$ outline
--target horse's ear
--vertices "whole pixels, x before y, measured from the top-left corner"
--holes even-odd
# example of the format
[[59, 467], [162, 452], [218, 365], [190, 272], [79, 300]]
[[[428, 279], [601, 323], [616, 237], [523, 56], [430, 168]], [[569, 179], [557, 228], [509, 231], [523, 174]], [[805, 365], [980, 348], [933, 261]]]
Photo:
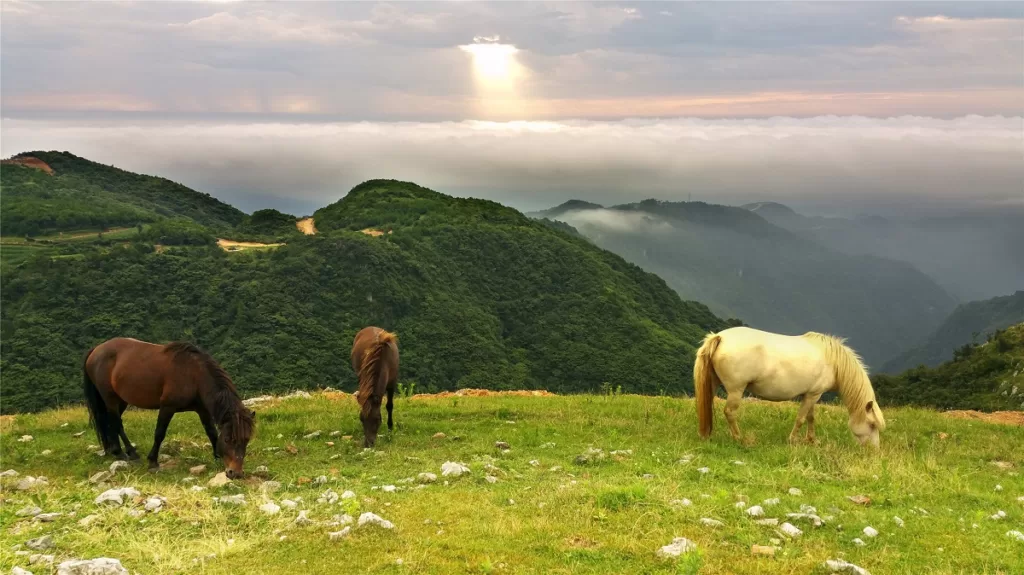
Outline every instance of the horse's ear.
[[250, 413], [253, 419], [255, 418], [256, 414], [257, 413], [253, 410], [250, 410]]
[[871, 412], [872, 414], [874, 402], [873, 401], [869, 401], [866, 405], [866, 412], [870, 414]]

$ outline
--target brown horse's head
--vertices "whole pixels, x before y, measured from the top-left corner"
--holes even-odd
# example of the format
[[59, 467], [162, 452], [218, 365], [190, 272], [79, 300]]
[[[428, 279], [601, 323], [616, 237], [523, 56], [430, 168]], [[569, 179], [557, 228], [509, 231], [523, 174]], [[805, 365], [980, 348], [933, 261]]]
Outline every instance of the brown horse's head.
[[222, 418], [220, 425], [217, 450], [223, 459], [226, 467], [226, 475], [233, 480], [244, 476], [243, 466], [247, 447], [253, 432], [255, 413], [238, 404], [240, 408]]

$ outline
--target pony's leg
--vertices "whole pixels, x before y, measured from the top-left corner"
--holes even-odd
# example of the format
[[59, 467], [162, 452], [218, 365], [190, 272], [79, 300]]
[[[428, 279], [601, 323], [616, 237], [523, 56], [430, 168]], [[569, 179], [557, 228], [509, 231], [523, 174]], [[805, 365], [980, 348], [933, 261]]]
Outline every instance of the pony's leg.
[[815, 416], [814, 414], [816, 402], [812, 404], [807, 416], [807, 423], [806, 442], [813, 444], [817, 444], [817, 440], [815, 434]]
[[[812, 412], [815, 404], [820, 398], [822, 394], [813, 395], [809, 394], [805, 394], [795, 422], [794, 427], [789, 437], [790, 443], [798, 441], [799, 432], [805, 421], [809, 421], [809, 417], [813, 418]], [[809, 434], [813, 434], [810, 427], [814, 424], [809, 422], [808, 431]]]
[[135, 446], [130, 441], [126, 435], [123, 424], [123, 414], [127, 407], [127, 403], [122, 401], [121, 406], [120, 404], [118, 417], [116, 422], [118, 427], [118, 434], [125, 447], [128, 458], [132, 460], [138, 460], [139, 456]]
[[386, 404], [387, 416], [387, 426], [389, 431], [393, 431], [393, 421], [392, 417], [393, 405], [393, 398], [395, 390], [395, 386], [393, 384], [388, 386], [387, 391], [387, 400]]
[[216, 459], [221, 457], [218, 451], [218, 437], [217, 430], [209, 413], [204, 407], [200, 406], [196, 411], [201, 421], [212, 447], [215, 460]]
[[738, 441], [741, 439], [740, 431], [737, 422], [737, 412], [741, 406], [743, 390], [735, 391], [728, 391], [724, 413], [730, 427], [730, 431], [734, 439]]
[[159, 413], [154, 438], [154, 444], [147, 458], [149, 463], [149, 469], [154, 470], [159, 468], [158, 456], [160, 447], [165, 436], [167, 429], [175, 411], [167, 407], [161, 407]]

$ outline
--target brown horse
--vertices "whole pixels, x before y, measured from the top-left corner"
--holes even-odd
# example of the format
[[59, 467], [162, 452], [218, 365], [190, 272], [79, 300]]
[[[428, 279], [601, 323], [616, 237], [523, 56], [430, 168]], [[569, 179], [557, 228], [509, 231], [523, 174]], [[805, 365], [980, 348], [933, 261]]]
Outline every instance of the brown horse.
[[128, 405], [159, 411], [153, 446], [148, 456], [150, 470], [158, 468], [159, 450], [173, 415], [179, 412], [193, 411], [198, 414], [213, 448], [215, 458], [224, 457], [228, 478], [242, 477], [246, 448], [253, 432], [255, 414], [243, 405], [228, 374], [209, 354], [189, 342], [177, 342], [162, 346], [128, 338], [115, 338], [105, 342], [87, 352], [84, 363], [84, 391], [93, 427], [107, 454], [122, 459], [126, 458], [119, 442], [123, 441], [128, 458], [139, 459], [136, 450], [125, 434], [121, 416]]
[[355, 335], [352, 351], [352, 365], [359, 378], [357, 401], [361, 408], [360, 418], [364, 428], [364, 447], [369, 448], [374, 447], [381, 420], [380, 408], [383, 396], [386, 391], [387, 397], [386, 407], [388, 416], [387, 425], [389, 430], [393, 429], [392, 413], [393, 409], [393, 397], [398, 376], [399, 358], [396, 335], [376, 327], [366, 327]]

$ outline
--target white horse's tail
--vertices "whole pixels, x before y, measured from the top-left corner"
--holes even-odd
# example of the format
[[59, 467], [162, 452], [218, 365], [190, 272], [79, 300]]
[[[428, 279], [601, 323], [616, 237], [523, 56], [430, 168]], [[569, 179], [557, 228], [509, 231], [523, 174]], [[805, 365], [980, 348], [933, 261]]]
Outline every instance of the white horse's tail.
[[699, 427], [699, 433], [702, 438], [706, 438], [710, 436], [713, 426], [713, 400], [716, 388], [721, 382], [715, 370], [713, 359], [715, 353], [721, 341], [720, 335], [711, 333], [704, 338], [702, 345], [697, 352], [693, 372]]

